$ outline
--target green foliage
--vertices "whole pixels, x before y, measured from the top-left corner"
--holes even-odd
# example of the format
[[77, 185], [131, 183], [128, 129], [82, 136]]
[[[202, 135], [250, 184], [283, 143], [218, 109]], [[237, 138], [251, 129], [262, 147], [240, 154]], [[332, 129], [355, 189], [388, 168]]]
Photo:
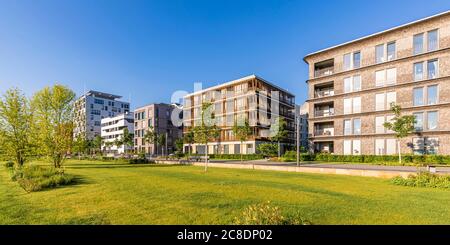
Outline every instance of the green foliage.
[[76, 94], [67, 87], [62, 85], [55, 85], [52, 87], [46, 87], [35, 94], [32, 100], [32, 108], [35, 114], [35, 121], [34, 125], [36, 130], [40, 153], [52, 159], [54, 166], [55, 167], [59, 168], [65, 159], [68, 152], [70, 152], [73, 140], [73, 104]]
[[[297, 152], [295, 151], [287, 151], [283, 156], [281, 159], [283, 162], [291, 162], [296, 161], [297, 157]], [[314, 157], [314, 155], [306, 153], [300, 153], [299, 158], [300, 161], [313, 161]]]
[[415, 116], [411, 115], [405, 115], [401, 116], [401, 108], [399, 105], [395, 105], [395, 103], [391, 103], [391, 109], [394, 114], [394, 117], [391, 122], [386, 122], [384, 123], [384, 127], [395, 132], [397, 138], [403, 138], [407, 136], [414, 131]]
[[143, 158], [135, 158], [133, 159], [129, 159], [129, 164], [143, 164], [154, 163], [154, 162], [147, 160], [149, 159]]
[[278, 206], [274, 206], [269, 202], [258, 204], [250, 205], [243, 211], [241, 215], [235, 218], [234, 223], [237, 225], [310, 225], [311, 223], [298, 215], [299, 214], [284, 216]]
[[[300, 155], [305, 157], [305, 161], [335, 162], [341, 162], [364, 163], [372, 164], [389, 165], [398, 165], [398, 156], [394, 155], [343, 155], [327, 154], [323, 153], [323, 154], [308, 155], [304, 154]], [[403, 156], [403, 160], [401, 165], [422, 165], [424, 166], [430, 164], [444, 164], [442, 165], [450, 164], [450, 156], [444, 155], [413, 155], [409, 154]]]
[[89, 145], [91, 149], [92, 149], [94, 153], [101, 152], [101, 147], [103, 142], [103, 138], [102, 140], [101, 136], [97, 135], [98, 136], [95, 136], [93, 140], [89, 141]]
[[34, 165], [30, 165], [15, 170], [11, 178], [12, 180], [17, 182], [25, 191], [30, 192], [39, 191], [44, 189], [53, 188], [64, 185], [70, 184], [74, 182], [74, 176], [66, 174], [61, 169], [50, 167], [45, 167]]
[[262, 155], [270, 157], [277, 156], [278, 151], [278, 147], [277, 144], [271, 143], [264, 143], [257, 145], [257, 149]]
[[438, 188], [449, 189], [450, 187], [450, 176], [448, 176], [433, 174], [426, 172], [421, 172], [416, 175], [411, 175], [407, 177], [409, 178], [396, 177], [392, 179], [391, 178], [391, 183], [395, 184], [396, 185], [400, 185], [414, 187], [421, 187]]
[[[232, 160], [237, 160], [241, 159], [241, 156], [236, 154], [208, 154], [209, 158], [211, 159], [215, 159]], [[264, 157], [263, 155], [257, 154], [243, 154], [242, 157], [243, 160], [254, 160], [263, 159]], [[203, 155], [196, 155], [199, 156], [205, 156]]]
[[4, 167], [9, 168], [13, 168], [14, 166], [14, 162], [10, 161], [8, 161], [4, 163]]
[[10, 89], [5, 92], [0, 100], [0, 152], [3, 158], [12, 159], [16, 162], [19, 167], [23, 165], [35, 153], [33, 131], [32, 125], [34, 120], [32, 111], [30, 107], [30, 103], [26, 96], [18, 89]]
[[[241, 142], [240, 147], [244, 146], [243, 145], [243, 142], [247, 140], [252, 134], [252, 129], [249, 125], [249, 124], [248, 120], [245, 120], [243, 124], [239, 122], [235, 122], [235, 123], [232, 129], [234, 136]], [[242, 155], [243, 155], [242, 148], [240, 151], [241, 158], [241, 162], [243, 160]]]

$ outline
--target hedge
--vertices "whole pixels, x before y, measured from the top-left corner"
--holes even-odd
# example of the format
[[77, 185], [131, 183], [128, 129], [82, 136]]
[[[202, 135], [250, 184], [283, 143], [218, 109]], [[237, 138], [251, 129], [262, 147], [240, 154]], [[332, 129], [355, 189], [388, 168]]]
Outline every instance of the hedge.
[[[241, 155], [239, 154], [208, 154], [209, 158], [212, 159], [236, 160], [240, 160], [241, 159]], [[263, 159], [264, 157], [263, 155], [259, 154], [243, 154], [242, 157], [243, 160], [254, 160]], [[203, 154], [191, 154], [191, 156], [197, 156], [201, 157], [205, 155]]]
[[[345, 155], [323, 154], [313, 154], [301, 153], [300, 156], [300, 161], [310, 161], [333, 162], [343, 162], [366, 163], [394, 163], [394, 164], [398, 163], [398, 155]], [[402, 156], [402, 163], [407, 164], [450, 164], [450, 156], [444, 155], [416, 155], [406, 154]], [[287, 151], [283, 157], [283, 161], [296, 161], [296, 151]]]

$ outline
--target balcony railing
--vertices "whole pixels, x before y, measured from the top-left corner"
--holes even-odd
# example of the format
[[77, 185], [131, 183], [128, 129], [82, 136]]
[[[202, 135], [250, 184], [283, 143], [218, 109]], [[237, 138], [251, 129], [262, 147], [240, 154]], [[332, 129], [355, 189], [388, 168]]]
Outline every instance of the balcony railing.
[[318, 117], [329, 116], [333, 116], [335, 113], [334, 108], [326, 110], [315, 110], [314, 115], [314, 116]]
[[316, 90], [315, 93], [315, 98], [319, 98], [323, 97], [332, 96], [334, 95], [334, 90], [332, 89], [329, 89], [325, 90]]
[[333, 136], [334, 134], [334, 128], [330, 129], [317, 129], [314, 131], [314, 135], [317, 136]]
[[314, 74], [316, 78], [319, 77], [331, 75], [334, 73], [334, 67], [325, 67], [327, 68], [317, 69], [314, 71]]

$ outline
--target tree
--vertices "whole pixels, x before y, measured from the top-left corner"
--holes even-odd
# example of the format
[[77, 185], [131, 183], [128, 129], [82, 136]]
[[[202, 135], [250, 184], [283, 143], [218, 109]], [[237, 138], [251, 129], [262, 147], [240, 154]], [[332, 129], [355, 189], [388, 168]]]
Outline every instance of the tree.
[[166, 154], [165, 150], [166, 138], [165, 134], [159, 134], [158, 136], [157, 134], [156, 140], [157, 144], [161, 146], [162, 150], [162, 155], [164, 156]]
[[33, 153], [33, 140], [32, 136], [33, 114], [31, 109], [29, 100], [22, 93], [19, 89], [10, 89], [5, 92], [0, 101], [0, 146], [2, 149], [2, 154], [7, 158], [14, 159], [16, 166], [21, 167], [26, 162]]
[[102, 140], [101, 136], [97, 135], [90, 141], [90, 148], [91, 148], [93, 153], [95, 154], [99, 152], [101, 152], [101, 148], [103, 144], [103, 138]]
[[175, 140], [175, 146], [177, 155], [178, 154], [182, 154], [183, 152], [184, 139], [183, 138], [179, 138]]
[[52, 159], [54, 166], [55, 167], [59, 168], [65, 159], [71, 147], [73, 139], [73, 105], [75, 97], [75, 93], [64, 85], [55, 85], [52, 87], [46, 87], [35, 94], [32, 100], [32, 105], [35, 115], [36, 120], [35, 124], [38, 133], [39, 147], [43, 154]]
[[252, 130], [249, 124], [248, 120], [245, 120], [243, 125], [238, 125], [238, 123], [236, 121], [235, 123], [232, 130], [235, 137], [239, 140], [241, 144], [240, 143], [241, 150], [240, 148], [241, 161], [242, 163], [243, 159], [242, 157], [243, 155], [242, 148], [243, 142], [247, 140], [252, 134]]
[[394, 118], [389, 122], [386, 122], [383, 124], [386, 129], [394, 131], [397, 139], [397, 143], [399, 158], [399, 162], [401, 165], [401, 155], [400, 140], [405, 137], [412, 133], [414, 130], [414, 124], [416, 121], [414, 116], [412, 115], [401, 115], [401, 108], [399, 105], [395, 105], [395, 103], [391, 103], [391, 109], [394, 114]]
[[125, 146], [125, 153], [127, 153], [127, 149], [130, 148], [132, 148], [134, 145], [134, 135], [129, 132], [128, 128], [124, 128], [123, 131], [123, 135], [121, 139], [121, 144]]
[[271, 126], [270, 129], [270, 140], [278, 143], [278, 157], [281, 157], [281, 151], [280, 142], [284, 140], [287, 136], [288, 132], [287, 133], [286, 126], [287, 124], [284, 118], [279, 116]]
[[217, 126], [213, 124], [212, 111], [212, 103], [206, 102], [202, 104], [201, 110], [202, 108], [201, 115], [201, 125], [193, 127], [194, 137], [194, 142], [205, 145], [205, 172], [207, 171], [208, 163], [208, 141], [218, 138], [220, 134], [220, 130]]
[[273, 143], [261, 143], [263, 144], [259, 144], [257, 148], [260, 153], [265, 156], [271, 156], [269, 157], [275, 156], [277, 155], [278, 149], [277, 145]]
[[76, 153], [81, 159], [81, 154], [85, 154], [88, 149], [88, 143], [85, 139], [85, 138], [80, 135], [78, 135], [75, 139], [73, 143], [73, 145], [72, 149], [73, 153]]
[[144, 137], [144, 141], [150, 144], [155, 144], [154, 153], [154, 155], [156, 150], [156, 155], [157, 155], [158, 139], [158, 135], [153, 128], [153, 127], [150, 126], [146, 133], [145, 133]]
[[185, 133], [183, 139], [184, 143], [188, 144], [189, 146], [188, 155], [192, 154], [191, 153], [192, 144], [195, 143], [194, 134], [194, 132], [191, 128], [189, 131]]

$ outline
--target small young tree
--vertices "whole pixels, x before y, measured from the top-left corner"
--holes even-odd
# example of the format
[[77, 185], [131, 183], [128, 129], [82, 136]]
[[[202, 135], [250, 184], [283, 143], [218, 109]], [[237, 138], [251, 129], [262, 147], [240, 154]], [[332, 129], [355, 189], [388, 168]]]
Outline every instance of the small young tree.
[[194, 132], [191, 128], [189, 131], [184, 134], [183, 139], [184, 143], [188, 144], [189, 148], [188, 151], [188, 155], [192, 154], [191, 153], [192, 144], [195, 143], [194, 136]]
[[196, 143], [203, 144], [205, 147], [205, 172], [207, 171], [208, 163], [208, 142], [217, 138], [220, 134], [220, 129], [215, 125], [212, 117], [211, 118], [212, 112], [212, 104], [208, 102], [202, 104], [201, 118], [201, 123], [199, 126], [195, 126], [193, 130], [194, 132], [194, 139]]
[[134, 145], [134, 135], [129, 132], [128, 128], [124, 128], [123, 131], [123, 135], [121, 139], [120, 138], [121, 144], [124, 146], [125, 150], [126, 155], [128, 152], [127, 148], [132, 148]]
[[80, 135], [78, 135], [75, 139], [73, 143], [73, 147], [72, 148], [74, 154], [75, 152], [78, 156], [80, 160], [81, 159], [81, 155], [85, 153], [87, 151], [88, 147], [88, 143], [85, 139], [85, 138]]
[[156, 139], [157, 144], [161, 146], [162, 150], [162, 154], [164, 157], [167, 153], [165, 149], [166, 139], [166, 138], [165, 134], [159, 134]]
[[270, 140], [278, 143], [278, 157], [281, 157], [281, 149], [280, 142], [286, 138], [288, 134], [286, 127], [287, 124], [284, 118], [280, 116], [279, 116], [271, 126], [270, 129]]
[[94, 154], [99, 153], [101, 152], [101, 148], [103, 143], [103, 141], [101, 137], [102, 136], [97, 135], [97, 137], [96, 135], [92, 141], [91, 140], [91, 145], [92, 151]]
[[390, 130], [394, 131], [397, 139], [397, 143], [399, 159], [399, 163], [401, 164], [401, 155], [400, 140], [405, 137], [406, 137], [414, 131], [415, 116], [411, 115], [401, 115], [401, 107], [398, 105], [393, 104], [395, 103], [391, 103], [391, 109], [394, 114], [394, 118], [389, 122], [384, 122], [384, 127]]
[[8, 89], [0, 100], [0, 146], [4, 157], [10, 159], [14, 159], [16, 166], [21, 167], [33, 153], [33, 135], [32, 131], [33, 119], [33, 115], [29, 101], [22, 93], [19, 89]]
[[150, 144], [155, 144], [155, 146], [153, 150], [153, 154], [158, 154], [158, 149], [157, 151], [158, 145], [158, 135], [153, 128], [154, 127], [149, 127], [149, 128], [146, 132], [144, 136], [144, 141]]
[[243, 160], [243, 148], [242, 150], [243, 142], [246, 141], [252, 134], [252, 130], [249, 124], [248, 120], [245, 120], [243, 124], [244, 125], [239, 125], [236, 121], [232, 129], [234, 135], [240, 142], [240, 147], [241, 147], [240, 151], [241, 159], [241, 163]]
[[175, 145], [176, 153], [178, 154], [182, 154], [183, 152], [183, 148], [184, 142], [183, 138], [179, 138], [175, 140]]

